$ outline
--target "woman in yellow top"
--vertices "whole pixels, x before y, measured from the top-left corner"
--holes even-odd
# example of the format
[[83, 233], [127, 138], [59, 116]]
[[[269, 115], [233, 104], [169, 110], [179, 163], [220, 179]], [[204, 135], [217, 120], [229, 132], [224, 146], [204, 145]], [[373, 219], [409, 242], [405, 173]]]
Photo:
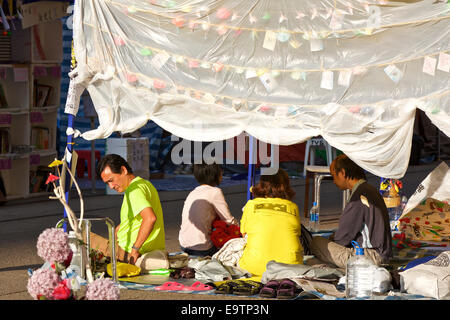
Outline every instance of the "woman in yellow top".
[[252, 192], [254, 199], [248, 201], [244, 208], [243, 215], [241, 221], [241, 234], [247, 234], [247, 243], [239, 262], [239, 266], [249, 272], [254, 276], [261, 276], [266, 269], [266, 263], [272, 260], [277, 262], [289, 264], [303, 264], [303, 249], [300, 240], [301, 226], [298, 208], [296, 204], [291, 201], [295, 193], [291, 188], [288, 175], [284, 170], [280, 169], [276, 175], [262, 175], [258, 184], [252, 187]]

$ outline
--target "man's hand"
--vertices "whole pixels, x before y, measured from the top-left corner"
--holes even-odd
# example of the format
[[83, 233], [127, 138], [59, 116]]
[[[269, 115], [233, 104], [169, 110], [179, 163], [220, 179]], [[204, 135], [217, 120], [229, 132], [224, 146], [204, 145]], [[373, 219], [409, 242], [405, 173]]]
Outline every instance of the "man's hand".
[[133, 248], [129, 256], [129, 263], [134, 265], [139, 257], [140, 257], [140, 254], [138, 250], [134, 249]]

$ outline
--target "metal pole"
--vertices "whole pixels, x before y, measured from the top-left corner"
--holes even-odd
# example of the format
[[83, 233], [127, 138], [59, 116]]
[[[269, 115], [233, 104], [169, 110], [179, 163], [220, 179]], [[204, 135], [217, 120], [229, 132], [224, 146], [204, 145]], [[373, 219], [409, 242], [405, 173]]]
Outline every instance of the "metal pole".
[[256, 161], [254, 161], [255, 156], [255, 152], [254, 147], [255, 141], [254, 137], [253, 137], [249, 135], [249, 151], [248, 168], [248, 172], [247, 197], [247, 201], [253, 199], [252, 193], [250, 192], [250, 188], [254, 185], [255, 179], [255, 165]]
[[[68, 170], [71, 170], [72, 162], [73, 144], [74, 146], [73, 139], [73, 134], [67, 136], [66, 155], [66, 160], [68, 168]], [[67, 177], [65, 181], [65, 198], [67, 203], [69, 203], [71, 182], [70, 175], [65, 176]], [[68, 128], [73, 128], [74, 117], [71, 113], [68, 116]], [[65, 222], [63, 227], [65, 232], [67, 232], [67, 222]], [[67, 213], [65, 208], [64, 211], [64, 218], [67, 218]]]
[[[96, 191], [96, 180], [95, 171], [96, 173], [95, 166], [95, 140], [91, 140], [91, 183], [92, 193], [95, 193]], [[90, 118], [91, 122], [91, 129], [95, 129], [95, 125], [94, 118], [92, 117]]]

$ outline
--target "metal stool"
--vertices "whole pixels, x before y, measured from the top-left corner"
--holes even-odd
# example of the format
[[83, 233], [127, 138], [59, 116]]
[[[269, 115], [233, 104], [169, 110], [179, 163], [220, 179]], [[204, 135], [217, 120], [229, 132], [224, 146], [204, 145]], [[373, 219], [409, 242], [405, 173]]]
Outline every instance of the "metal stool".
[[[82, 226], [82, 232], [84, 232], [86, 238], [87, 252], [87, 257], [89, 257], [90, 242], [91, 222], [94, 221], [105, 221], [108, 227], [109, 240], [110, 246], [112, 263], [113, 279], [114, 283], [118, 283], [117, 272], [117, 262], [115, 246], [115, 224], [110, 218], [106, 217], [107, 218], [84, 218]], [[81, 270], [82, 274], [79, 276], [82, 278], [86, 278], [85, 269], [85, 261], [82, 261], [82, 266]], [[64, 222], [68, 221], [68, 218], [62, 218], [56, 225], [57, 228], [61, 228]]]
[[[320, 185], [323, 180], [334, 180], [330, 172], [330, 166], [305, 166], [306, 177], [305, 184], [304, 207], [304, 216], [307, 217], [309, 216], [309, 181], [312, 176], [314, 180], [313, 198], [317, 205], [320, 214]], [[343, 190], [343, 198], [342, 209], [344, 209], [347, 202], [350, 194], [350, 190]]]
[[305, 149], [304, 167], [303, 176], [306, 177], [306, 167], [309, 166], [314, 166], [315, 164], [315, 153], [313, 152], [309, 153], [311, 148], [316, 148], [319, 146], [323, 145], [325, 148], [328, 166], [330, 166], [332, 161], [334, 157], [333, 153], [333, 149], [332, 147], [325, 139], [321, 138], [312, 138], [307, 141]]

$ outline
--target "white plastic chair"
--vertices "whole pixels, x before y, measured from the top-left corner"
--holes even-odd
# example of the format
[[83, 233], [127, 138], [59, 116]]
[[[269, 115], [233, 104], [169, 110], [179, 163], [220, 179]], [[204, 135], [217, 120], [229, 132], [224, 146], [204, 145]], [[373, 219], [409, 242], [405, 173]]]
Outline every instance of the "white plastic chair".
[[[307, 142], [305, 150], [304, 167], [303, 176], [306, 177], [306, 167], [309, 166], [314, 166], [315, 164], [315, 154], [314, 149], [323, 145], [325, 147], [326, 153], [327, 163], [329, 167], [334, 157], [333, 150], [332, 146], [324, 139], [322, 138], [312, 138], [307, 141]], [[313, 148], [313, 150], [310, 149]]]

